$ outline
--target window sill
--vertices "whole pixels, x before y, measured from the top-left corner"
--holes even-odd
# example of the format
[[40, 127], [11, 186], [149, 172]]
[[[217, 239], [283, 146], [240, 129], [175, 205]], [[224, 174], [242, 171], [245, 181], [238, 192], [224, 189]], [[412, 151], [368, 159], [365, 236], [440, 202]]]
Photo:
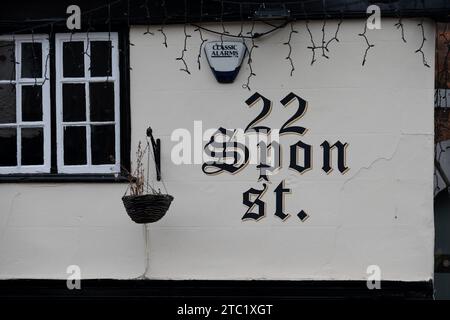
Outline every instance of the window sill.
[[5, 175], [0, 175], [0, 183], [128, 183], [128, 179], [124, 176], [119, 174], [118, 176], [111, 174], [7, 174]]

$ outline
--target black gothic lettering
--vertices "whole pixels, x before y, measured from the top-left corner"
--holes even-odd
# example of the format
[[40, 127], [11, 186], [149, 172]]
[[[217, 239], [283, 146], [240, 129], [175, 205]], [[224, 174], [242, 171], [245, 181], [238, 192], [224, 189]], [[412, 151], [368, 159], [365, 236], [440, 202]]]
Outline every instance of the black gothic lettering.
[[306, 211], [301, 210], [297, 215], [299, 219], [303, 222], [307, 220], [309, 217], [309, 215], [304, 212]]
[[[247, 191], [243, 193], [243, 204], [248, 207], [248, 209], [242, 218], [243, 221], [249, 219], [257, 221], [265, 216], [265, 202], [261, 200], [262, 195], [264, 194], [267, 188], [267, 184], [263, 183], [263, 189], [259, 190], [251, 188]], [[252, 210], [256, 205], [258, 208], [258, 213], [252, 212]], [[256, 195], [257, 198], [253, 201], [251, 199], [251, 195]]]
[[[259, 150], [259, 154], [260, 164], [257, 165], [257, 169], [259, 170], [260, 174], [258, 181], [264, 180], [269, 181], [268, 177], [267, 175], [274, 172], [276, 169], [280, 168], [281, 158], [281, 147], [279, 143], [275, 141], [273, 141], [267, 146], [265, 142], [261, 141], [258, 145]], [[267, 164], [267, 155], [270, 148], [272, 151], [272, 164]]]
[[291, 190], [288, 188], [284, 188], [284, 179], [277, 187], [274, 191], [274, 192], [276, 196], [276, 207], [275, 216], [279, 217], [283, 221], [289, 217], [289, 214], [285, 214], [284, 211], [284, 193], [290, 193]]
[[324, 141], [321, 145], [323, 149], [323, 166], [322, 168], [324, 172], [329, 173], [333, 170], [331, 162], [332, 162], [332, 152], [335, 147], [337, 148], [338, 156], [337, 162], [339, 171], [343, 174], [349, 169], [346, 165], [346, 149], [348, 145], [347, 143], [342, 144], [339, 140], [334, 144], [330, 146], [329, 141]]
[[303, 135], [307, 130], [306, 128], [299, 126], [288, 126], [303, 116], [306, 111], [307, 107], [307, 102], [300, 97], [295, 94], [291, 92], [284, 98], [280, 101], [283, 106], [287, 107], [294, 99], [298, 101], [298, 108], [294, 115], [286, 121], [280, 129], [280, 135], [288, 133], [291, 133]]
[[[202, 170], [204, 173], [209, 175], [216, 174], [226, 171], [233, 174], [237, 172], [247, 164], [249, 159], [249, 150], [245, 145], [236, 141], [230, 141], [233, 139], [234, 131], [221, 127], [212, 135], [210, 141], [205, 145], [204, 150], [208, 156], [219, 159], [216, 161], [211, 161], [203, 163]], [[225, 139], [219, 143], [216, 139], [216, 135], [222, 135]], [[226, 159], [230, 158], [234, 159], [232, 163], [226, 163]], [[218, 149], [221, 150], [220, 152], [214, 151]], [[244, 155], [242, 160], [242, 154]]]
[[267, 134], [270, 132], [271, 128], [266, 126], [253, 126], [258, 123], [269, 115], [271, 111], [272, 106], [272, 102], [257, 92], [254, 94], [249, 98], [245, 101], [248, 106], [251, 107], [259, 100], [263, 100], [263, 107], [260, 113], [254, 120], [250, 122], [244, 131], [245, 132], [257, 132], [257, 133], [261, 132]]
[[[312, 148], [311, 145], [306, 144], [301, 141], [298, 141], [297, 143], [290, 146], [290, 163], [289, 167], [297, 171], [301, 174], [310, 169], [311, 169], [312, 163], [312, 151], [311, 153]], [[299, 165], [298, 162], [298, 149], [302, 149], [303, 151], [303, 165]]]

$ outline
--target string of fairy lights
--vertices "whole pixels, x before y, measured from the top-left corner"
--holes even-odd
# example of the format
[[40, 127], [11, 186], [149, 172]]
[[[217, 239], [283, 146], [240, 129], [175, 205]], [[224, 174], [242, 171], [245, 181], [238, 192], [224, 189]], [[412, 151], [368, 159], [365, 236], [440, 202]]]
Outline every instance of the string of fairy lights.
[[404, 28], [403, 19], [402, 17], [399, 17], [398, 22], [394, 24], [395, 27], [400, 30], [401, 34], [401, 38], [404, 43], [407, 43], [405, 36]]
[[363, 37], [365, 41], [367, 46], [365, 50], [362, 62], [363, 67], [364, 66], [367, 60], [367, 56], [370, 49], [374, 47], [375, 45], [370, 43], [368, 38], [366, 34], [367, 30], [367, 24], [364, 24], [364, 30], [362, 33], [358, 34], [359, 36]]
[[184, 4], [185, 12], [183, 29], [184, 37], [184, 44], [183, 48], [181, 52], [181, 56], [175, 59], [182, 62], [184, 66], [179, 71], [183, 71], [187, 73], [187, 74], [191, 74], [186, 60], [185, 59], [185, 54], [187, 51], [187, 44], [188, 40], [191, 36], [191, 35], [187, 33], [187, 25], [188, 17], [187, 13], [188, 11], [187, 4], [187, 0], [184, 0]]
[[[326, 35], [330, 27], [328, 20], [331, 15], [326, 11], [327, 5], [325, 0], [290, 1], [279, 4], [283, 7], [296, 6], [300, 8], [295, 16], [274, 22], [267, 21], [244, 15], [244, 7], [255, 7], [264, 5], [265, 2], [217, 0], [212, 0], [208, 2], [216, 2], [220, 7], [218, 20], [219, 28], [206, 27], [202, 18], [212, 19], [204, 9], [205, 5], [204, 0], [200, 1], [200, 12], [193, 17], [189, 14], [188, 1], [184, 0], [184, 12], [182, 18], [184, 40], [181, 47], [180, 54], [175, 60], [181, 64], [180, 71], [191, 76], [191, 69], [186, 58], [189, 47], [189, 40], [192, 36], [188, 31], [189, 26], [198, 34], [200, 41], [199, 46], [196, 50], [196, 61], [199, 71], [201, 68], [202, 50], [208, 39], [204, 34], [213, 34], [220, 37], [220, 41], [227, 39], [239, 39], [247, 45], [247, 56], [245, 62], [247, 66], [247, 73], [245, 83], [241, 85], [244, 89], [251, 90], [251, 82], [256, 75], [253, 62], [259, 45], [257, 40], [280, 29], [288, 28], [288, 37], [282, 44], [286, 46], [287, 54], [285, 58], [290, 67], [289, 75], [293, 76], [295, 70], [294, 49], [293, 43], [299, 40], [297, 36], [300, 32], [296, 27], [298, 22], [303, 21], [308, 42], [306, 48], [311, 51], [310, 65], [314, 64], [321, 58], [330, 59], [331, 46], [339, 43], [339, 34], [344, 21], [344, 14], [349, 4], [362, 3], [367, 4], [366, 0], [345, 0], [345, 7], [340, 9], [341, 17], [333, 29], [331, 38], [327, 39]], [[107, 27], [109, 40], [112, 32], [112, 19], [111, 10], [114, 6], [125, 3], [126, 9], [124, 13], [126, 25], [130, 28], [133, 17], [129, 0], [111, 0], [107, 4], [81, 12], [85, 26], [85, 30], [88, 46], [90, 33], [94, 31], [93, 14], [105, 12], [104, 23]], [[34, 35], [36, 30], [48, 29], [49, 37], [54, 36], [54, 27], [59, 26], [64, 26], [67, 18], [55, 18], [55, 20], [6, 33], [15, 41], [16, 34], [31, 33], [33, 70], [35, 74], [37, 60]], [[309, 3], [321, 3], [323, 9], [322, 16], [321, 35], [320, 39], [315, 38], [311, 28], [311, 18], [305, 5]], [[160, 0], [159, 4], [162, 14], [158, 21], [159, 26], [155, 30], [163, 36], [162, 46], [168, 48], [168, 36], [165, 29], [169, 21], [173, 21], [174, 16], [168, 12], [168, 0]], [[143, 34], [149, 36], [150, 41], [155, 34], [152, 30], [155, 24], [152, 18], [151, 4], [154, 5], [154, 1], [142, 0], [139, 8], [143, 14], [146, 28]], [[369, 39], [366, 20], [362, 19], [362, 32], [355, 35], [362, 38], [362, 66], [365, 66], [370, 58], [370, 53], [375, 44]], [[448, 48], [444, 64], [436, 71], [441, 83], [445, 83], [445, 88], [448, 89], [448, 62], [450, 55], [450, 40], [447, 35], [447, 27], [439, 36]], [[421, 62], [425, 67], [430, 68], [426, 54], [423, 49], [427, 40], [423, 18], [417, 25], [417, 31], [421, 37], [420, 46], [413, 52], [421, 57]], [[234, 7], [234, 12], [239, 12], [240, 25], [238, 34], [234, 34], [226, 29], [225, 17], [227, 13], [225, 8]], [[406, 44], [404, 20], [400, 7], [395, 8], [390, 4], [392, 11], [396, 13], [396, 22], [394, 26], [399, 32], [399, 40]], [[436, 89], [436, 107], [450, 109], [447, 103], [447, 93]], [[45, 59], [44, 74], [42, 78], [43, 83], [49, 80], [48, 72], [53, 50], [51, 41], [50, 48]], [[440, 160], [444, 152], [448, 152], [449, 148], [444, 147], [440, 141], [436, 145], [436, 161]], [[120, 52], [128, 59], [130, 47], [135, 45], [128, 39], [128, 43]], [[437, 130], [450, 130], [448, 123], [436, 121]], [[257, 31], [261, 24], [272, 28], [265, 31]], [[15, 77], [12, 73], [10, 84], [14, 85]], [[425, 1], [420, 0], [421, 7], [425, 10]], [[85, 56], [89, 56], [89, 46], [84, 51]], [[20, 64], [14, 56], [14, 65]], [[245, 30], [245, 24], [249, 24], [249, 30]], [[35, 77], [35, 84], [39, 81]], [[313, 20], [318, 20], [316, 15]], [[435, 188], [439, 188], [436, 182]], [[99, 24], [98, 20], [94, 23]], [[78, 31], [74, 30], [72, 34]]]
[[334, 36], [330, 39], [328, 41], [325, 46], [325, 49], [328, 53], [329, 51], [328, 46], [334, 41], [339, 42], [338, 35], [342, 22], [343, 24], [343, 20], [342, 16], [337, 25], [337, 27]]
[[294, 24], [292, 21], [290, 24], [290, 29], [288, 41], [284, 43], [283, 44], [288, 46], [289, 50], [288, 55], [286, 58], [289, 62], [291, 67], [290, 76], [292, 76], [294, 71], [295, 71], [295, 68], [292, 57], [292, 47], [291, 43], [293, 35], [298, 33], [298, 31], [294, 29]]
[[252, 66], [253, 58], [253, 53], [254, 49], [259, 47], [255, 44], [254, 31], [255, 25], [255, 21], [253, 21], [252, 24], [250, 31], [246, 33], [249, 34], [251, 39], [251, 46], [248, 53], [247, 63], [249, 70], [249, 74], [248, 74], [246, 83], [241, 86], [245, 89], [251, 90], [250, 86], [250, 82], [252, 77], [256, 76], [256, 75], [253, 70], [253, 64]]
[[422, 36], [422, 41], [420, 47], [414, 52], [417, 53], [421, 53], [424, 66], [431, 68], [426, 60], [426, 59], [424, 51], [422, 50], [425, 43], [427, 39], [426, 40], [425, 33], [423, 24], [423, 20], [417, 25], [420, 27]]
[[154, 35], [154, 33], [150, 31], [151, 21], [150, 11], [149, 6], [148, 0], [145, 0], [144, 4], [140, 7], [143, 8], [145, 11], [145, 15], [147, 23], [146, 30], [144, 33], [144, 35]]
[[[209, 39], [204, 38], [202, 28], [198, 27], [196, 27], [194, 31], [199, 33], [199, 37], [201, 42], [199, 48], [197, 56], [197, 59], [198, 69], [201, 70], [201, 65], [202, 49], [204, 45], [208, 40]], [[203, 0], [201, 0], [200, 23], [202, 23], [202, 18], [204, 14], [203, 10], [204, 6], [204, 4]]]
[[[240, 38], [251, 42], [248, 52], [253, 52], [256, 47], [255, 39], [268, 34], [278, 29], [288, 26], [290, 29], [287, 42], [282, 43], [288, 47], [288, 54], [286, 58], [291, 68], [290, 75], [292, 76], [295, 69], [293, 58], [293, 49], [292, 42], [298, 31], [294, 29], [295, 18], [287, 19], [286, 23], [276, 26], [268, 32], [260, 33], [255, 30], [257, 19], [246, 19], [243, 15], [243, 6], [251, 6], [264, 5], [265, 2], [217, 0], [210, 0], [220, 4], [220, 14], [219, 21], [222, 31], [212, 30], [190, 22], [188, 11], [188, 1], [184, 0], [184, 6], [183, 29], [184, 41], [180, 56], [176, 60], [182, 63], [181, 71], [191, 74], [188, 64], [185, 58], [188, 48], [188, 40], [191, 36], [187, 30], [189, 25], [195, 27], [194, 31], [198, 33], [201, 40], [197, 56], [197, 66], [201, 69], [201, 52], [204, 45], [207, 40], [204, 36], [203, 31], [208, 31], [220, 36], [220, 41], [224, 42], [224, 38]], [[280, 4], [284, 7], [295, 5], [300, 6], [300, 12], [305, 24], [306, 30], [310, 43], [307, 47], [311, 52], [311, 66], [317, 61], [316, 51], [321, 51], [321, 57], [329, 59], [330, 45], [334, 42], [339, 42], [338, 35], [343, 21], [342, 17], [337, 25], [334, 36], [327, 40], [326, 36], [327, 20], [328, 14], [326, 10], [327, 5], [325, 0], [307, 0], [305, 1], [289, 1]], [[321, 2], [323, 10], [322, 38], [320, 40], [320, 45], [316, 43], [310, 27], [310, 19], [304, 5], [315, 2]], [[109, 24], [111, 20], [111, 7], [126, 1], [126, 22], [129, 26], [132, 16], [130, 8], [130, 0], [115, 0], [104, 5], [81, 13], [87, 18], [87, 28], [86, 32], [87, 38], [92, 30], [92, 14], [107, 9], [105, 24]], [[224, 17], [225, 13], [225, 5], [235, 5], [239, 11], [241, 22], [241, 29], [239, 34], [235, 35], [226, 30]], [[151, 13], [149, 0], [143, 0], [139, 7], [143, 11], [146, 23], [145, 35], [153, 36]], [[160, 4], [163, 14], [162, 23], [157, 30], [163, 35], [163, 46], [168, 47], [167, 36], [165, 29], [168, 19], [174, 17], [167, 14], [167, 0], [162, 0]], [[362, 37], [366, 46], [363, 52], [362, 66], [366, 64], [369, 52], [375, 45], [370, 42], [367, 33], [367, 24], [363, 20], [363, 31], [357, 35]], [[420, 47], [414, 52], [421, 55], [423, 65], [429, 67], [423, 48], [426, 40], [423, 20], [418, 25], [423, 38]], [[36, 29], [65, 23], [65, 19], [55, 19], [55, 21], [15, 31], [12, 35], [28, 31], [32, 33]], [[398, 20], [394, 25], [400, 30], [402, 42], [406, 42], [403, 20], [400, 9], [396, 9]], [[252, 78], [255, 74], [251, 65], [253, 58], [249, 55], [247, 65], [250, 72], [247, 79]], [[204, 1], [200, 0], [200, 12], [198, 21], [202, 22], [204, 15]], [[244, 35], [244, 20], [251, 22], [251, 30]], [[345, 9], [349, 4], [362, 3], [367, 1], [357, 0], [350, 3], [345, 1]], [[242, 86], [249, 89], [251, 83], [247, 83]], [[421, 5], [425, 10], [425, 4], [423, 0]], [[88, 48], [84, 54], [88, 54]], [[129, 43], [132, 47], [134, 44]]]

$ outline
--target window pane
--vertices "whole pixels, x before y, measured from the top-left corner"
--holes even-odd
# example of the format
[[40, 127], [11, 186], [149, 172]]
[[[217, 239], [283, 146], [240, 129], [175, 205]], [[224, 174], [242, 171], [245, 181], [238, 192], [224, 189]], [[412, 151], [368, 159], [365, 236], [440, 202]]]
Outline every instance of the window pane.
[[85, 85], [83, 84], [63, 84], [63, 122], [80, 121], [86, 121]]
[[0, 128], [0, 166], [17, 166], [17, 151], [16, 128]]
[[1, 84], [0, 87], [0, 123], [16, 123], [16, 90], [15, 85], [7, 84]]
[[22, 121], [42, 121], [42, 86], [35, 85], [37, 86], [22, 86]]
[[0, 41], [0, 80], [15, 80], [15, 47], [14, 42], [10, 41]]
[[101, 83], [90, 83], [90, 103], [91, 121], [114, 121], [114, 84], [111, 82], [103, 82]]
[[91, 62], [90, 69], [92, 77], [105, 76], [112, 76], [111, 69], [111, 41], [90, 41], [91, 48], [91, 52], [90, 54], [91, 58]]
[[63, 77], [84, 77], [84, 43], [81, 41], [76, 41], [72, 42], [63, 42]]
[[44, 157], [43, 155], [44, 151], [43, 143], [44, 139], [43, 128], [23, 128], [21, 131], [21, 165], [40, 165], [44, 164]]
[[83, 126], [79, 127], [75, 127], [66, 126], [64, 129], [64, 165], [83, 165], [87, 164], [86, 149], [86, 127]]
[[92, 159], [92, 164], [96, 165], [103, 164], [115, 164], [115, 129], [114, 125], [95, 125], [91, 127], [91, 137]]
[[22, 43], [22, 55], [21, 70], [21, 74], [22, 78], [42, 78], [42, 43]]

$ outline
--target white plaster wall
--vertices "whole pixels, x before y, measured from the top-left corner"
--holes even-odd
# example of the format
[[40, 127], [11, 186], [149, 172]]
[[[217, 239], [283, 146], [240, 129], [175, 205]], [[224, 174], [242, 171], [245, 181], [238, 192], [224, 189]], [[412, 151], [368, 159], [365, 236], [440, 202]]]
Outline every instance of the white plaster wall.
[[[330, 44], [329, 60], [317, 56], [317, 62], [310, 66], [309, 38], [303, 23], [297, 23], [293, 42], [294, 76], [290, 77], [285, 42], [288, 36], [288, 28], [258, 41], [252, 60], [255, 76], [251, 81], [252, 93], [241, 88], [249, 71], [245, 64], [234, 84], [217, 85], [203, 54], [201, 72], [196, 65], [199, 42], [198, 33], [189, 28], [187, 59], [192, 75], [180, 72], [181, 62], [174, 60], [180, 56], [183, 44], [182, 26], [167, 26], [168, 48], [162, 46], [163, 36], [155, 30], [155, 36], [143, 35], [145, 27], [131, 28], [131, 94], [132, 146], [143, 137], [148, 124], [162, 140], [162, 171], [167, 187], [175, 199], [166, 217], [150, 227], [150, 279], [366, 279], [366, 266], [374, 264], [381, 266], [383, 279], [407, 280], [429, 280], [433, 273], [433, 144], [434, 24], [425, 22], [426, 41], [423, 49], [431, 68], [423, 67], [421, 55], [413, 53], [421, 44], [421, 34], [416, 20], [405, 21], [406, 44], [402, 42], [393, 20], [383, 19], [383, 30], [368, 31], [367, 35], [375, 47], [369, 51], [366, 66], [360, 66], [366, 43], [358, 35], [363, 29], [362, 21], [344, 21], [339, 34], [339, 43]], [[145, 264], [143, 228], [132, 223], [126, 215], [120, 201], [126, 186], [101, 184], [1, 184], [0, 192], [0, 278], [65, 278], [65, 267], [71, 264], [80, 265], [84, 278], [133, 278], [143, 273]], [[297, 141], [298, 137], [282, 137], [284, 156], [283, 170], [275, 176], [263, 200], [267, 201], [267, 216], [258, 222], [240, 221], [246, 209], [242, 204], [242, 193], [251, 187], [260, 188], [255, 167], [249, 166], [237, 175], [222, 174], [214, 177], [203, 174], [200, 165], [174, 165], [170, 160], [172, 130], [179, 128], [193, 129], [193, 120], [202, 120], [204, 128], [224, 127], [243, 128], [259, 113], [259, 107], [249, 108], [243, 103], [255, 90], [274, 101], [273, 111], [265, 121], [275, 129], [294, 113], [294, 107], [282, 108], [278, 101], [292, 91], [308, 101], [308, 111], [298, 124], [310, 129], [302, 140], [314, 146], [314, 169], [301, 176], [287, 168], [289, 145]], [[335, 171], [328, 175], [321, 171], [321, 142], [326, 139], [349, 142], [347, 161], [350, 170], [345, 176]], [[285, 209], [293, 215], [285, 223], [274, 216], [274, 189], [283, 178], [293, 194], [285, 196]], [[321, 22], [311, 22], [316, 44], [321, 42]], [[311, 217], [302, 224], [295, 215], [302, 208]], [[333, 37], [336, 21], [328, 21], [327, 38]], [[209, 40], [218, 40], [216, 36], [204, 33]], [[226, 27], [236, 33], [239, 25]]]

